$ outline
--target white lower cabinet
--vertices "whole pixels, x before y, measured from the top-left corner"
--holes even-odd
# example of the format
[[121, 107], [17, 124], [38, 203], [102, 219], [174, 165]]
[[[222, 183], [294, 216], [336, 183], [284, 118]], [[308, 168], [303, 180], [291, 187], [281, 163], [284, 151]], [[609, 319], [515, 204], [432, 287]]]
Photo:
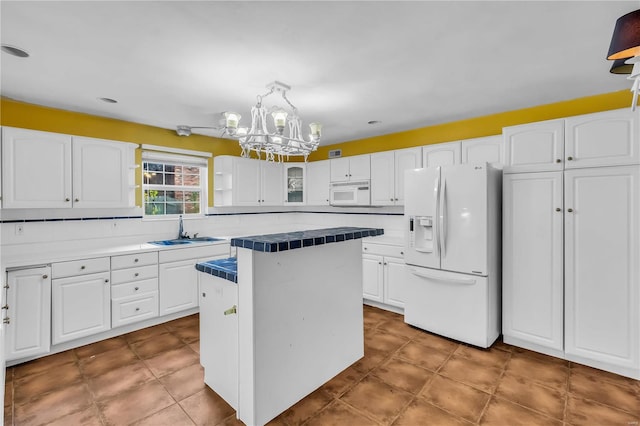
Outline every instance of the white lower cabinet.
[[181, 311], [199, 306], [199, 273], [195, 268], [195, 264], [204, 260], [210, 260], [222, 257], [229, 257], [229, 244], [219, 244], [215, 245], [206, 245], [198, 247], [191, 247], [159, 252], [159, 274], [158, 278], [159, 296], [159, 316]]
[[202, 337], [200, 341], [200, 355], [201, 363], [204, 369], [204, 382], [215, 391], [236, 410], [238, 409], [238, 318], [237, 314], [238, 294], [238, 284], [207, 274], [201, 273], [200, 286], [200, 333]]
[[107, 272], [56, 279], [52, 279], [52, 344], [57, 344], [105, 331], [111, 329], [110, 288], [110, 274]]
[[117, 256], [111, 257], [111, 322], [113, 328], [140, 321], [158, 316], [159, 309], [158, 292], [158, 252], [153, 252], [137, 254]]
[[640, 168], [636, 166], [620, 166], [577, 169], [561, 172], [510, 174], [504, 176], [503, 223], [503, 335], [506, 342], [640, 380], [640, 192]]
[[394, 245], [363, 243], [363, 298], [367, 301], [376, 302], [383, 305], [375, 305], [382, 307], [389, 306], [397, 308], [404, 308], [404, 304], [406, 299], [406, 292], [405, 287], [407, 270], [406, 270], [401, 246]]
[[4, 316], [5, 326], [5, 351], [6, 361], [28, 357], [47, 354], [50, 350], [51, 338], [51, 268], [47, 266], [11, 271], [7, 272], [6, 307]]

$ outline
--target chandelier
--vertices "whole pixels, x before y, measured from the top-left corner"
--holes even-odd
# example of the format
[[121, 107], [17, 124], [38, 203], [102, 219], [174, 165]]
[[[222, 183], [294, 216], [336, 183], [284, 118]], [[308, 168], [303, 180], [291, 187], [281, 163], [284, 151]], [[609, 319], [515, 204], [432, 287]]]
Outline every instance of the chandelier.
[[[303, 156], [306, 163], [310, 153], [316, 150], [320, 142], [322, 125], [316, 122], [309, 124], [309, 133], [307, 141], [302, 134], [302, 121], [298, 114], [298, 109], [289, 101], [286, 94], [292, 87], [278, 81], [274, 81], [266, 86], [269, 91], [262, 95], [258, 95], [256, 105], [251, 108], [251, 127], [240, 126], [241, 115], [235, 112], [228, 111], [223, 114], [224, 127], [192, 127], [184, 125], [177, 126], [176, 131], [179, 136], [190, 136], [192, 129], [210, 129], [223, 130], [223, 135], [227, 135], [237, 139], [242, 150], [241, 157], [250, 157], [252, 152], [256, 153], [259, 159], [262, 159], [262, 153], [267, 161], [281, 161], [292, 156]], [[289, 108], [290, 112], [279, 106], [268, 108], [262, 105], [263, 99], [277, 92]], [[271, 115], [271, 121], [266, 118]]]

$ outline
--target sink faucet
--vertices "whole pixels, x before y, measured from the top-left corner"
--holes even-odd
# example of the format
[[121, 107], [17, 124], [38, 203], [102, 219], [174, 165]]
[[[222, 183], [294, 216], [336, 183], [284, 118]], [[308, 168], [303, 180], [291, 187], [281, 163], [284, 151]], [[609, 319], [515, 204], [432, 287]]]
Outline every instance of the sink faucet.
[[179, 218], [179, 226], [178, 235], [178, 239], [180, 239], [184, 238], [184, 234], [183, 221], [182, 215], [180, 215]]

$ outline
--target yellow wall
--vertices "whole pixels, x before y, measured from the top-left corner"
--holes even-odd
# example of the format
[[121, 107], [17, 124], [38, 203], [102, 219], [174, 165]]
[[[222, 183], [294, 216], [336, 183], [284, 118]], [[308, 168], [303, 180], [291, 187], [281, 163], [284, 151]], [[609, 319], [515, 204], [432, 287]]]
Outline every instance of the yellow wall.
[[602, 111], [630, 107], [632, 98], [631, 93], [627, 90], [593, 96], [490, 115], [390, 134], [363, 139], [351, 142], [319, 147], [317, 151], [311, 154], [309, 160], [313, 161], [327, 159], [329, 150], [342, 149], [342, 156], [348, 156], [453, 141], [500, 134], [503, 127]]
[[[608, 110], [629, 107], [631, 102], [631, 94], [626, 90], [615, 92], [468, 119], [401, 132], [321, 147], [309, 157], [310, 161], [327, 159], [329, 150], [342, 149], [342, 156], [348, 156], [472, 138], [500, 134], [503, 127]], [[107, 118], [24, 103], [1, 97], [0, 102], [0, 125], [92, 137], [210, 152], [214, 155], [232, 155], [239, 156], [241, 151], [238, 144], [231, 140], [195, 135], [188, 137], [180, 137], [172, 130]], [[209, 166], [209, 205], [213, 206], [213, 165], [210, 159]], [[141, 191], [137, 195], [137, 204], [141, 204]], [[140, 155], [138, 151], [136, 161], [140, 165]], [[141, 176], [137, 175], [137, 183], [140, 184]]]

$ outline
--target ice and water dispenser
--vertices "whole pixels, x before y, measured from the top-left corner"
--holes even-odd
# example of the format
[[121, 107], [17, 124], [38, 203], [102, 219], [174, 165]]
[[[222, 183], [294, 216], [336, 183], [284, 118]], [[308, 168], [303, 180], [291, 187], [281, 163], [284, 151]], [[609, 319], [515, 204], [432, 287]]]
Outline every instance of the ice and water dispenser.
[[433, 225], [434, 221], [432, 216], [409, 216], [409, 246], [419, 252], [434, 252], [434, 232]]

